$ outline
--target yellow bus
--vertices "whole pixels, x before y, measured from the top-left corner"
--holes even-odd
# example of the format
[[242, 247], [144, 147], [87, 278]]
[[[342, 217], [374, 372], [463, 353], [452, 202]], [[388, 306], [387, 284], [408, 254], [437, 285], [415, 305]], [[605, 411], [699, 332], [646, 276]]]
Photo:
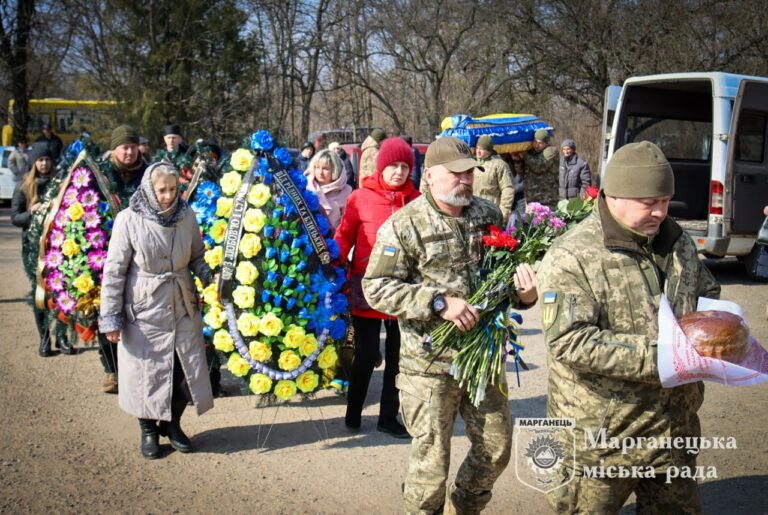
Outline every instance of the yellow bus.
[[[44, 123], [49, 123], [54, 131], [62, 140], [65, 147], [80, 135], [85, 128], [91, 133], [93, 140], [97, 142], [104, 141], [109, 137], [109, 131], [113, 128], [118, 102], [106, 100], [70, 100], [53, 98], [51, 99], [30, 99], [29, 104], [29, 118], [26, 137], [29, 144], [33, 142], [42, 134], [41, 130]], [[13, 112], [14, 100], [10, 99], [8, 109], [8, 124], [2, 127], [2, 142], [4, 146], [13, 145]]]

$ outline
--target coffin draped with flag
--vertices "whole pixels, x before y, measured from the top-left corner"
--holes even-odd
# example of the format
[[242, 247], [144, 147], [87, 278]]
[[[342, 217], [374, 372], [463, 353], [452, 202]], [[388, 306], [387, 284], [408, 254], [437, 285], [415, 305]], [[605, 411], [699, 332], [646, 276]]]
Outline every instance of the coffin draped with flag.
[[486, 135], [493, 137], [494, 149], [497, 153], [510, 153], [525, 152], [531, 149], [536, 130], [545, 129], [551, 133], [552, 128], [549, 124], [530, 114], [516, 114], [506, 113], [490, 115], [478, 118], [474, 118], [469, 115], [462, 114], [446, 117], [441, 124], [441, 132], [437, 137], [448, 136], [458, 138], [471, 147], [475, 147], [479, 137]]

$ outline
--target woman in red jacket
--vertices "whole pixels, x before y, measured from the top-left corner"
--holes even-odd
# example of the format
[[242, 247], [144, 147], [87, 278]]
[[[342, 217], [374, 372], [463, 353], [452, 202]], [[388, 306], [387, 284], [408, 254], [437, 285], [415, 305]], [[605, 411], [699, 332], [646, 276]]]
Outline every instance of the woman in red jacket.
[[383, 141], [376, 163], [376, 173], [362, 180], [361, 188], [353, 192], [349, 198], [340, 224], [335, 234], [335, 240], [340, 248], [340, 255], [346, 257], [354, 246], [350, 270], [351, 293], [350, 302], [355, 333], [355, 357], [350, 378], [345, 423], [348, 429], [353, 432], [360, 431], [361, 415], [372, 373], [379, 354], [380, 330], [382, 321], [386, 330], [385, 353], [385, 368], [377, 429], [398, 438], [409, 438], [407, 431], [397, 419], [399, 407], [398, 391], [395, 385], [395, 378], [399, 372], [400, 335], [397, 320], [370, 308], [362, 293], [361, 283], [376, 237], [377, 231], [387, 218], [419, 195], [410, 179], [410, 172], [414, 164], [412, 149], [401, 138], [391, 138]]

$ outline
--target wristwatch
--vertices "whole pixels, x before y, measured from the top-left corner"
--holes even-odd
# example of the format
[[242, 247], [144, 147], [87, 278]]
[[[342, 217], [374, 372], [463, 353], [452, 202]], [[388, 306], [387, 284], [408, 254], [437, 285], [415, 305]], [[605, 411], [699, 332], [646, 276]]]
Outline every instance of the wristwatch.
[[443, 294], [436, 294], [431, 303], [431, 309], [434, 314], [439, 315], [447, 308], [447, 303]]

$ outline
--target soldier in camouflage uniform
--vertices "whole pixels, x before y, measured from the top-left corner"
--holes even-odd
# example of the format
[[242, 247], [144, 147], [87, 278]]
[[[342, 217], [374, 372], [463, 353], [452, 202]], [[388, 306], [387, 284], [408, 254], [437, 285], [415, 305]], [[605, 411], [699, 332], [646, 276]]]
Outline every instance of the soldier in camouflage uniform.
[[533, 149], [525, 157], [525, 197], [527, 202], [537, 202], [554, 208], [559, 200], [558, 190], [559, 184], [559, 154], [557, 148], [549, 145], [550, 135], [546, 129], [538, 129], [534, 136]]
[[[576, 419], [576, 477], [569, 478], [570, 456], [561, 470], [561, 480], [570, 482], [548, 494], [551, 506], [559, 513], [617, 513], [632, 492], [636, 492], [638, 513], [701, 513], [698, 487], [694, 479], [674, 479], [667, 485], [665, 474], [669, 467], [695, 466], [696, 453], [685, 449], [656, 448], [647, 444], [623, 451], [600, 443], [592, 444], [588, 431], [596, 438], [603, 429], [607, 440], [628, 438], [697, 437], [701, 434], [697, 412], [703, 401], [703, 383], [697, 382], [671, 388], [661, 387], [657, 365], [658, 311], [661, 294], [666, 295], [677, 318], [696, 309], [698, 296], [717, 298], [721, 289], [707, 269], [700, 263], [693, 240], [666, 214], [674, 189], [674, 173], [659, 148], [649, 142], [628, 144], [617, 151], [607, 167], [604, 188], [592, 215], [554, 243], [541, 264], [539, 278], [543, 326], [549, 357], [548, 416]], [[584, 467], [642, 467], [646, 477], [586, 477]]]
[[[424, 345], [425, 337], [445, 320], [452, 321], [462, 332], [470, 329], [478, 322], [478, 312], [465, 301], [480, 284], [479, 269], [482, 257], [482, 237], [489, 224], [500, 225], [500, 210], [488, 201], [472, 196], [473, 170], [481, 165], [472, 157], [468, 146], [455, 138], [443, 137], [432, 143], [426, 153], [424, 181], [429, 182], [429, 192], [408, 204], [389, 218], [379, 230], [362, 285], [366, 299], [373, 308], [398, 318], [402, 339], [400, 355], [400, 373], [397, 377], [403, 422], [413, 438], [408, 471], [404, 487], [405, 513], [439, 513], [444, 509], [451, 442], [456, 414], [462, 414], [471, 446], [452, 486], [448, 511], [452, 508], [461, 513], [479, 513], [490, 499], [492, 486], [510, 459], [511, 421], [505, 386], [502, 393], [498, 385], [489, 385], [485, 399], [477, 409], [449, 373], [453, 353], [442, 354], [433, 364], [428, 357], [429, 347]], [[520, 303], [536, 303], [537, 297], [533, 272], [526, 264], [514, 275]]]
[[490, 136], [485, 135], [478, 138], [476, 146], [476, 157], [486, 171], [474, 177], [473, 190], [474, 195], [490, 201], [499, 207], [505, 220], [508, 218], [514, 207], [515, 191], [512, 172], [508, 164], [493, 151], [493, 142]]
[[[121, 209], [125, 209], [129, 206], [130, 198], [140, 186], [147, 165], [138, 150], [139, 137], [135, 129], [127, 125], [120, 125], [112, 131], [110, 142], [110, 150], [98, 164], [100, 169], [110, 183], [110, 190], [118, 197]], [[106, 393], [118, 393], [118, 362], [116, 345], [109, 342], [103, 333], [99, 332], [98, 337], [100, 357], [105, 374], [101, 390]]]

